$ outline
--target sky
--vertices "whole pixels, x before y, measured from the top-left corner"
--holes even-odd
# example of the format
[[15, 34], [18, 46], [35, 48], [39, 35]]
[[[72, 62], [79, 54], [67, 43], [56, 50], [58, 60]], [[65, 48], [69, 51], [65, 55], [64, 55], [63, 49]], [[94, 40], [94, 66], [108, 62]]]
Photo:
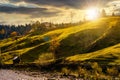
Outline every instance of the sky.
[[101, 9], [105, 9], [107, 14], [110, 15], [111, 15], [113, 11], [118, 15], [120, 14], [120, 0], [0, 0], [0, 24], [5, 24], [14, 25], [12, 24], [18, 25], [23, 24], [30, 23], [34, 21], [39, 20], [41, 22], [48, 22], [59, 23], [72, 22], [70, 21], [77, 22], [83, 20], [85, 14], [85, 10], [91, 7], [96, 7], [101, 10]]

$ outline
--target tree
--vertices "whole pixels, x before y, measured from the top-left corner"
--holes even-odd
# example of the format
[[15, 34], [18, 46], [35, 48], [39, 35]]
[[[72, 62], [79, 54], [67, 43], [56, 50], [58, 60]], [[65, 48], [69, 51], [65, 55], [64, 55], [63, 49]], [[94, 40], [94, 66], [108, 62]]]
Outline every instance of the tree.
[[115, 16], [115, 13], [113, 11], [112, 16]]
[[0, 32], [0, 34], [5, 34], [5, 30], [3, 28]]
[[115, 13], [116, 5], [113, 5], [113, 8], [112, 11], [113, 9], [112, 16], [115, 16]]
[[14, 31], [9, 35], [12, 37], [18, 36], [16, 35], [19, 34], [15, 31]]
[[33, 29], [36, 30], [40, 27], [40, 23], [41, 22], [37, 21], [36, 22], [32, 24]]
[[13, 31], [17, 32], [17, 35], [22, 35], [20, 36], [25, 35], [26, 35], [26, 33], [30, 31], [32, 27], [32, 25], [28, 24], [24, 25], [17, 25], [19, 26], [13, 25], [0, 25], [0, 39], [4, 39], [10, 37], [12, 32], [15, 32]]
[[49, 50], [53, 53], [56, 58], [58, 54], [57, 52], [57, 49], [60, 45], [59, 41], [56, 37], [52, 37], [52, 42], [51, 40]]
[[101, 17], [105, 17], [106, 16], [106, 12], [103, 8], [101, 12]]

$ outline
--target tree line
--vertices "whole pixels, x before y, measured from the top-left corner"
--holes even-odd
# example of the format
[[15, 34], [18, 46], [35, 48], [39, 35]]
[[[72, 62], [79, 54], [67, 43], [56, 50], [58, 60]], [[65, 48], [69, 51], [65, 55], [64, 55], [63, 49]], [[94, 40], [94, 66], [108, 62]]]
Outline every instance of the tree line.
[[16, 25], [18, 26], [14, 25], [0, 25], [0, 39], [3, 39], [16, 36], [22, 36], [28, 34], [33, 35], [37, 35], [42, 34], [48, 31], [60, 28], [63, 28], [77, 25], [81, 24], [84, 22], [72, 23], [64, 23], [56, 24], [49, 22], [44, 22], [42, 23], [38, 21], [34, 21], [36, 22], [31, 22], [30, 24], [22, 25]]
[[0, 25], [0, 39], [3, 39], [8, 38], [14, 36], [19, 36], [24, 35], [31, 30], [31, 25], [29, 24], [25, 24], [27, 25], [17, 25], [19, 26], [13, 25]]

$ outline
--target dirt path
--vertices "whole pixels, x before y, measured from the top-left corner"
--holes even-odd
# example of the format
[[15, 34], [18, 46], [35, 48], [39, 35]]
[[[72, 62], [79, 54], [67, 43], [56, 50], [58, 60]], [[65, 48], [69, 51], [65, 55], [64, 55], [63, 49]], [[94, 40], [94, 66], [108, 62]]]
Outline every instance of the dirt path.
[[17, 71], [11, 70], [0, 70], [0, 80], [45, 80], [45, 77], [37, 78], [39, 77], [31, 77], [33, 76], [26, 75]]
[[42, 72], [37, 73], [39, 72], [32, 72], [20, 71], [12, 70], [4, 69], [0, 69], [0, 80], [71, 80], [67, 78], [60, 78], [60, 76], [54, 76], [56, 77], [49, 75], [51, 74], [46, 74]]

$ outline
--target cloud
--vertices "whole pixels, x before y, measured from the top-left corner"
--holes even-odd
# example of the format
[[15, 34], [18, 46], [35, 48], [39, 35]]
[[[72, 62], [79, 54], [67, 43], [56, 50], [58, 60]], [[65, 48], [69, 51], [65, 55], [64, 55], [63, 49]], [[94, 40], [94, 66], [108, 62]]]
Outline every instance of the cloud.
[[50, 11], [46, 8], [34, 8], [20, 7], [12, 7], [4, 6], [0, 6], [0, 12], [5, 13], [11, 14], [10, 13], [24, 14], [30, 15], [32, 17], [43, 17], [41, 16], [45, 17], [49, 17], [54, 15], [58, 15], [56, 14], [60, 12], [56, 11], [51, 11], [53, 12]]
[[32, 18], [29, 17], [29, 15], [19, 14], [13, 13], [9, 14], [5, 13], [0, 13], [0, 24], [24, 24], [30, 22]]
[[0, 4], [3, 3], [8, 3], [10, 1], [8, 0], [0, 0]]
[[107, 7], [110, 11], [111, 15], [113, 12], [117, 15], [120, 15], [120, 1], [119, 0], [115, 0], [110, 2], [106, 5], [109, 7]]
[[0, 21], [0, 24], [5, 24], [7, 22], [3, 21]]
[[101, 6], [105, 4], [107, 2], [112, 0], [10, 0], [10, 1], [15, 3], [23, 1], [29, 3], [33, 3], [39, 5], [47, 5], [57, 7], [61, 7], [72, 8], [77, 9], [84, 8], [84, 6]]
[[[110, 7], [106, 4], [110, 3], [113, 4], [113, 1], [120, 1], [118, 0], [0, 0], [0, 16], [1, 18], [1, 14], [1, 13], [5, 15], [3, 15], [2, 16], [4, 16], [2, 20], [0, 17], [0, 19], [1, 23], [24, 23], [33, 19], [34, 20], [40, 20], [40, 18], [44, 18], [46, 22], [47, 21], [51, 21], [52, 20], [54, 22], [70, 22], [71, 19], [70, 18], [71, 12], [76, 13], [73, 20], [75, 21], [79, 21], [81, 19], [82, 21], [84, 14], [84, 9], [91, 7], [102, 7], [102, 8], [106, 6], [108, 8], [109, 8]], [[117, 12], [119, 9], [120, 8], [116, 8]], [[118, 2], [114, 3], [115, 4]], [[108, 9], [106, 9], [108, 10], [110, 9]], [[15, 16], [17, 17], [14, 17]], [[19, 18], [20, 17], [22, 18]]]
[[[0, 12], [8, 13], [12, 13], [27, 14], [32, 16], [30, 17], [41, 17], [41, 16], [45, 17], [49, 17], [59, 15], [57, 14], [62, 13], [65, 11], [59, 9], [62, 8], [65, 10], [74, 9], [82, 9], [92, 6], [101, 6], [107, 2], [111, 0], [5, 0], [5, 1], [3, 0], [4, 2], [0, 4]], [[50, 7], [52, 8], [49, 8]]]
[[120, 7], [120, 1], [119, 0], [115, 0], [110, 2], [106, 5], [112, 6], [110, 5], [114, 6], [114, 5], [118, 6], [119, 5]]
[[5, 1], [1, 1], [3, 2], [0, 2], [0, 5], [3, 6], [16, 7], [22, 7], [35, 8], [40, 7], [38, 5], [30, 3], [24, 2], [25, 1], [18, 2], [14, 3], [16, 2]]

